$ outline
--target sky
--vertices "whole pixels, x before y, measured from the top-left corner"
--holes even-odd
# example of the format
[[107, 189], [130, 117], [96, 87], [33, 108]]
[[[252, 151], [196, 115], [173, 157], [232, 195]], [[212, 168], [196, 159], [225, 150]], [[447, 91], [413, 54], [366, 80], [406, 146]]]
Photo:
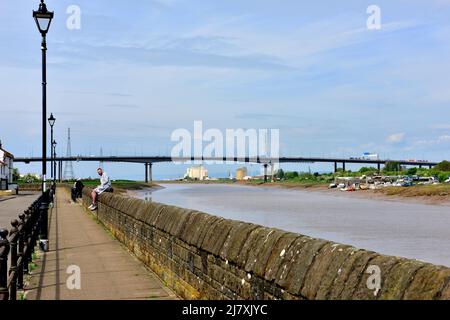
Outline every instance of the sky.
[[[381, 158], [441, 160], [450, 158], [450, 0], [331, 1], [217, 0], [131, 0], [127, 1], [47, 0], [47, 7], [56, 13], [47, 38], [48, 52], [48, 111], [56, 116], [55, 134], [58, 145], [56, 153], [66, 155], [68, 127], [72, 133], [72, 154], [99, 155], [102, 147], [104, 155], [168, 155], [175, 144], [170, 138], [173, 131], [182, 127], [193, 132], [194, 121], [202, 121], [205, 129], [280, 129], [280, 156], [307, 156], [354, 157], [366, 152], [378, 153]], [[41, 71], [40, 38], [30, 12], [38, 6], [38, 0], [9, 1], [0, 0], [0, 137], [4, 147], [16, 156], [41, 156]], [[143, 165], [105, 164], [109, 174], [115, 178], [143, 178]], [[157, 164], [154, 168], [156, 178], [181, 176], [187, 166]], [[367, 9], [371, 4], [380, 7], [381, 29], [367, 29]], [[75, 175], [80, 176], [95, 175], [96, 163], [74, 163]], [[68, 21], [73, 22], [73, 11], [67, 11], [74, 5], [80, 9], [80, 28], [68, 28]], [[332, 170], [326, 165], [305, 164], [294, 169]], [[20, 172], [40, 172], [39, 165], [18, 165]], [[210, 169], [216, 173], [234, 170], [235, 166], [218, 166]]]

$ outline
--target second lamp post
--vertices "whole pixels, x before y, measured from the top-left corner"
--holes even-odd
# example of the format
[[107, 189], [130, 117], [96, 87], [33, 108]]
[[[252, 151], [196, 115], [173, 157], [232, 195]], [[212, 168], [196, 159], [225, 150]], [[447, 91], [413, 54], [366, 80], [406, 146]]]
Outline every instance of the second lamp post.
[[54, 140], [53, 139], [52, 145], [53, 149], [52, 147], [53, 167], [53, 178], [54, 186], [56, 183], [57, 176], [56, 169], [57, 171], [56, 164], [56, 150], [57, 142]]
[[54, 150], [53, 152], [54, 144], [53, 129], [56, 119], [53, 115], [52, 112], [49, 118], [48, 117], [48, 122], [51, 128], [51, 168], [51, 177], [53, 181], [55, 180], [54, 177], [55, 177], [54, 166], [53, 164], [54, 160]]

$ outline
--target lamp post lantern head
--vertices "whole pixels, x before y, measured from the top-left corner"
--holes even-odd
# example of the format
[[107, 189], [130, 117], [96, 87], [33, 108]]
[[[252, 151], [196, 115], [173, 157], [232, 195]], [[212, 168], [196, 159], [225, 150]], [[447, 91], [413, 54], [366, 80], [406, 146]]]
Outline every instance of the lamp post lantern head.
[[51, 22], [54, 16], [54, 12], [52, 12], [48, 11], [46, 5], [43, 0], [41, 0], [41, 2], [37, 11], [33, 11], [33, 16], [34, 18], [39, 31], [42, 35], [44, 38], [47, 33], [50, 27]]
[[53, 127], [55, 123], [56, 119], [56, 117], [55, 119], [52, 113], [51, 114], [49, 118], [48, 117], [48, 122], [51, 127]]

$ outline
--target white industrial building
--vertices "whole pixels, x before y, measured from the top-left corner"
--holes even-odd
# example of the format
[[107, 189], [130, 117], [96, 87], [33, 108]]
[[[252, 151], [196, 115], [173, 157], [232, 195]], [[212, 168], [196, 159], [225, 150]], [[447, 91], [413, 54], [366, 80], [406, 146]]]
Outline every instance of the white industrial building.
[[202, 166], [195, 166], [187, 169], [187, 171], [185, 175], [185, 178], [189, 178], [195, 180], [204, 180], [208, 178], [208, 170], [206, 169]]
[[2, 144], [0, 140], [0, 190], [7, 190], [9, 189], [9, 185], [12, 184], [13, 180], [13, 162], [14, 156], [10, 153], [2, 148]]

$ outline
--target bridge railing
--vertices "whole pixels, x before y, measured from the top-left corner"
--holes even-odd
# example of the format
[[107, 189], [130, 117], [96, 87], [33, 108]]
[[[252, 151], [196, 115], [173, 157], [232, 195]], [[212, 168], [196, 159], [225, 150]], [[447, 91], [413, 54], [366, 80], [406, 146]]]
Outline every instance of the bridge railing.
[[46, 192], [33, 202], [31, 206], [22, 213], [18, 215], [18, 219], [14, 219], [11, 223], [12, 228], [8, 231], [7, 229], [0, 229], [0, 300], [17, 300], [17, 290], [24, 289], [24, 276], [29, 274], [29, 264], [32, 262], [33, 256], [39, 236], [47, 223], [44, 219], [46, 218], [43, 210], [47, 205], [49, 197], [49, 192]]

